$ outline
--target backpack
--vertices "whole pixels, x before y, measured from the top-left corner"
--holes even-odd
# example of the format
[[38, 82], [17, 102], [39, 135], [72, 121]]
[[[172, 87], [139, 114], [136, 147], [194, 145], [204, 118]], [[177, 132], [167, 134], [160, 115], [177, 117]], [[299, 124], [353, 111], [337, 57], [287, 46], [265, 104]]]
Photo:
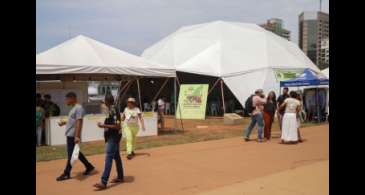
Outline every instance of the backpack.
[[251, 114], [252, 113], [254, 109], [253, 104], [253, 96], [255, 95], [252, 95], [248, 97], [245, 103], [245, 109], [248, 114]]

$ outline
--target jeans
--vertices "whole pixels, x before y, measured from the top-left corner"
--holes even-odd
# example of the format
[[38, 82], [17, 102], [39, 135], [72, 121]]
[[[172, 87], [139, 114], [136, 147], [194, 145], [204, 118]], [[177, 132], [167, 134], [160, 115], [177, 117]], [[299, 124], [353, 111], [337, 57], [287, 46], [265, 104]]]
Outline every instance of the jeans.
[[251, 134], [252, 130], [256, 124], [257, 122], [258, 126], [258, 139], [261, 140], [262, 140], [262, 134], [264, 126], [264, 122], [262, 113], [259, 113], [252, 116], [251, 117], [251, 121], [249, 125], [245, 130], [245, 138], [249, 138], [250, 134]]
[[110, 174], [112, 166], [112, 163], [113, 159], [115, 160], [117, 173], [119, 179], [123, 179], [124, 177], [122, 161], [120, 155], [120, 143], [111, 138], [112, 139], [108, 139], [108, 140], [105, 147], [106, 151], [105, 161], [105, 165], [103, 173], [101, 178], [101, 182], [105, 185], [107, 184]]
[[[70, 163], [71, 158], [74, 148], [75, 144], [74, 139], [76, 138], [72, 137], [67, 137], [67, 153], [68, 157], [66, 167], [64, 171], [65, 176], [66, 175], [70, 175], [70, 174], [72, 167]], [[79, 154], [79, 160], [83, 163], [86, 168], [90, 168], [93, 167], [92, 165], [80, 151]]]

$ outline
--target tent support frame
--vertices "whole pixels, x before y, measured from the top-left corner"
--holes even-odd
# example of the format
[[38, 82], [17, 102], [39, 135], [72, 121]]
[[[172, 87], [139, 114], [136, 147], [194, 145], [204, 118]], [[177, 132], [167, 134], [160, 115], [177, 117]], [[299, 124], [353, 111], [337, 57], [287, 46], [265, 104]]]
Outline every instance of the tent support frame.
[[223, 117], [226, 112], [225, 106], [224, 93], [223, 81], [224, 80], [220, 79], [221, 89], [222, 102], [223, 106]]

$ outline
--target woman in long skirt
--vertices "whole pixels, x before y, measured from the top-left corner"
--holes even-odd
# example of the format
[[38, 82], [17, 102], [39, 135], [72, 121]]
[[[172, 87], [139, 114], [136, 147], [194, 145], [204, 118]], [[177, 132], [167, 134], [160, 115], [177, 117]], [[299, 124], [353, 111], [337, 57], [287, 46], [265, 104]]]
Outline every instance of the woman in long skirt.
[[285, 107], [285, 113], [283, 117], [282, 131], [281, 140], [282, 143], [297, 143], [298, 141], [298, 127], [297, 114], [300, 110], [301, 104], [296, 98], [297, 97], [297, 93], [293, 91], [291, 91], [289, 95], [290, 95], [290, 97], [286, 99], [282, 105], [281, 106], [282, 108]]
[[127, 102], [127, 106], [124, 111], [122, 117], [122, 121], [124, 121], [123, 125], [123, 129], [126, 136], [126, 141], [127, 159], [130, 161], [135, 154], [134, 152], [136, 145], [136, 137], [139, 130], [139, 126], [138, 121], [139, 120], [143, 131], [145, 129], [144, 122], [141, 111], [137, 106], [136, 108], [136, 102], [134, 98], [128, 98]]

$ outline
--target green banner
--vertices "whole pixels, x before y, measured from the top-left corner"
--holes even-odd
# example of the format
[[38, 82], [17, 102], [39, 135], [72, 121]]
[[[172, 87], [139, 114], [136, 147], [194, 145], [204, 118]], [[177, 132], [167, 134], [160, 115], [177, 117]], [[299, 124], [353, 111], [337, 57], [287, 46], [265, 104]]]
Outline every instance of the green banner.
[[207, 84], [182, 84], [180, 87], [180, 91], [179, 95], [178, 104], [176, 115], [177, 120], [178, 119], [205, 119], [206, 108], [207, 100], [208, 89], [209, 85]]
[[277, 81], [283, 81], [296, 78], [297, 77], [301, 74], [303, 73], [303, 71], [299, 71], [285, 70], [275, 70], [275, 74]]

